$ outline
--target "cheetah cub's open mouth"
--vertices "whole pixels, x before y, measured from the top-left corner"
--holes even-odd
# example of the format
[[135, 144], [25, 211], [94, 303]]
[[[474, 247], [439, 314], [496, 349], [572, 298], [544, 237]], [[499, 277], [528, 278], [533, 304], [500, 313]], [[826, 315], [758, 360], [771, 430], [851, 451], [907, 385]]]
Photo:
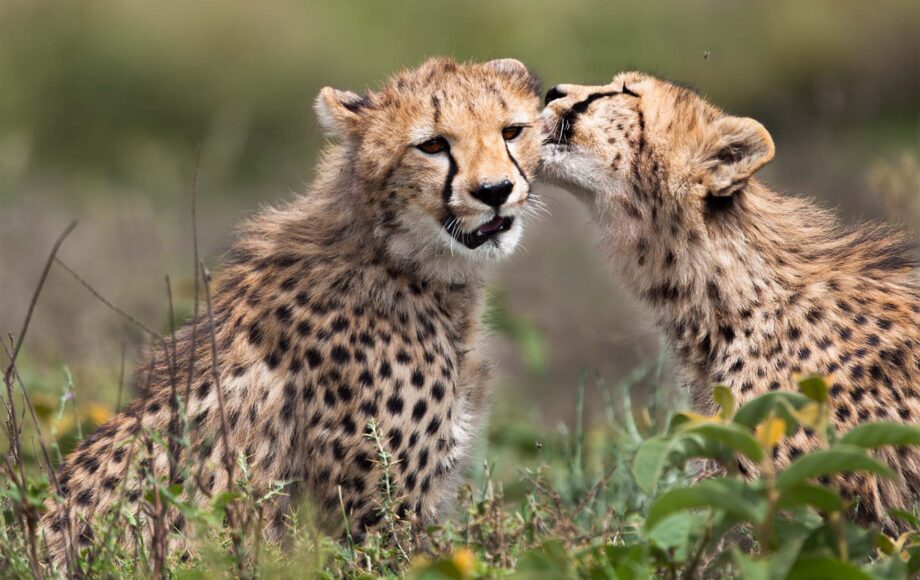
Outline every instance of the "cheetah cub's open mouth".
[[491, 240], [495, 240], [496, 244], [501, 235], [511, 229], [514, 222], [514, 218], [510, 216], [504, 216], [496, 215], [491, 219], [470, 232], [463, 232], [454, 227], [451, 227], [451, 219], [445, 218], [443, 225], [448, 233], [456, 240], [465, 246], [470, 249], [474, 249]]

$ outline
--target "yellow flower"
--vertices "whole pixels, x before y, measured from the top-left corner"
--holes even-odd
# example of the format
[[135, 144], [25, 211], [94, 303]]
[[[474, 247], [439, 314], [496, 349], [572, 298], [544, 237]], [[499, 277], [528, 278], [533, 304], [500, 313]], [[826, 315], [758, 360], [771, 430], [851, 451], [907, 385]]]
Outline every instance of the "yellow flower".
[[460, 548], [453, 553], [452, 561], [463, 576], [467, 576], [472, 573], [475, 562], [475, 555], [469, 548]]
[[785, 421], [778, 417], [772, 416], [758, 425], [755, 430], [755, 437], [762, 447], [767, 450], [771, 450], [777, 445], [784, 435], [786, 427]]
[[410, 563], [409, 569], [412, 571], [417, 572], [422, 570], [426, 568], [430, 565], [430, 560], [426, 556], [422, 555], [414, 555]]
[[807, 404], [798, 410], [790, 409], [790, 413], [794, 416], [799, 423], [814, 430], [817, 430], [821, 428], [821, 422], [823, 415], [821, 405], [815, 402]]
[[90, 403], [86, 409], [86, 415], [92, 422], [95, 426], [101, 426], [112, 417], [112, 412], [108, 407], [94, 403]]
[[717, 424], [722, 422], [722, 421], [719, 415], [710, 416], [688, 411], [683, 411], [679, 413], [687, 419], [686, 427], [691, 427], [703, 424]]

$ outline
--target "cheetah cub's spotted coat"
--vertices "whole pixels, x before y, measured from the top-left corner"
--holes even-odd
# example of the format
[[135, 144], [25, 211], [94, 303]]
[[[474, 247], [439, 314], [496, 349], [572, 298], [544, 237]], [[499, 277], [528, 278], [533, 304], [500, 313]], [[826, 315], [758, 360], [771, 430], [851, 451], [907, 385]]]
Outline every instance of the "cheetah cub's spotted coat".
[[[865, 420], [920, 422], [920, 282], [917, 271], [920, 254], [917, 243], [890, 229], [869, 225], [850, 230], [839, 227], [832, 216], [807, 202], [773, 193], [751, 176], [774, 156], [774, 144], [764, 127], [752, 119], [729, 116], [690, 91], [639, 73], [624, 73], [605, 86], [558, 85], [549, 91], [543, 117], [547, 133], [542, 154], [545, 175], [589, 201], [600, 227], [603, 247], [622, 282], [654, 312], [699, 407], [711, 409], [711, 385], [726, 383], [742, 403], [770, 390], [794, 390], [793, 373], [832, 374], [831, 403], [837, 428], [842, 432]], [[846, 491], [860, 497], [859, 515], [887, 522], [887, 507], [908, 505], [920, 495], [920, 450], [887, 448], [880, 453], [901, 475], [900, 482], [852, 477], [840, 482]], [[778, 452], [780, 466], [814, 445], [813, 435], [800, 430]]]
[[[170, 475], [169, 452], [144, 434], [152, 432], [167, 440], [173, 431], [173, 375], [190, 421], [196, 479], [210, 495], [227, 488], [219, 404], [225, 408], [231, 457], [245, 456], [253, 489], [264, 492], [277, 481], [291, 482], [266, 510], [266, 535], [275, 541], [283, 538], [288, 512], [304, 496], [312, 497], [329, 527], [341, 530], [343, 509], [348, 515], [350, 534], [359, 540], [381, 520], [380, 468], [375, 444], [364, 433], [372, 418], [395, 465], [393, 496], [403, 517], [432, 522], [446, 509], [484, 413], [486, 371], [475, 349], [483, 300], [483, 262], [509, 255], [518, 243], [530, 191], [529, 180], [539, 163], [539, 91], [536, 80], [518, 60], [463, 65], [437, 58], [392, 77], [380, 90], [362, 95], [325, 88], [315, 103], [322, 125], [340, 142], [326, 149], [310, 193], [281, 208], [264, 211], [247, 224], [232, 251], [214, 299], [218, 381], [212, 379], [211, 332], [206, 315], [197, 323], [197, 343], [190, 324], [179, 333], [175, 366], [155, 347], [149, 348], [137, 382], [145, 395], [100, 429], [67, 458], [58, 473], [66, 501], [51, 507], [43, 522], [53, 557], [60, 560], [65, 551], [92, 540], [91, 524], [121, 496], [135, 512], [143, 502], [137, 477]], [[126, 477], [128, 457], [142, 458], [141, 472]], [[184, 522], [175, 512], [167, 525], [182, 532]], [[187, 374], [190, 359], [195, 362], [190, 384]]]

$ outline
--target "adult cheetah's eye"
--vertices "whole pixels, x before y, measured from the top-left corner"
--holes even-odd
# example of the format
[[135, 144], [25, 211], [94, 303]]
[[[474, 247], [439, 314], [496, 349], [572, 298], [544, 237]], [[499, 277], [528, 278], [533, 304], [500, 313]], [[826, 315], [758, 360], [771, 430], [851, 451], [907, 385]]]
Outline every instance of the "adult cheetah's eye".
[[502, 130], [502, 136], [504, 140], [509, 141], [514, 139], [522, 133], [523, 127], [519, 125], [506, 127]]
[[448, 143], [443, 137], [435, 137], [419, 144], [416, 147], [424, 152], [428, 154], [436, 154], [444, 151], [448, 149]]

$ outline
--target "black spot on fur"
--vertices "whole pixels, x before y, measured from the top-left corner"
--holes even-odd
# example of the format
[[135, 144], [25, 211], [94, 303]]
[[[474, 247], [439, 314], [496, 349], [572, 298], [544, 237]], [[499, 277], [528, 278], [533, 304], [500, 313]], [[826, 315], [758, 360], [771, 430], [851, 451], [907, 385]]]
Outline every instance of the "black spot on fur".
[[398, 415], [402, 412], [404, 405], [403, 399], [397, 394], [392, 394], [388, 399], [386, 403], [386, 407], [390, 414]]
[[399, 449], [402, 443], [403, 437], [402, 431], [397, 428], [391, 431], [389, 437], [391, 449], [395, 450]]
[[427, 411], [427, 404], [424, 399], [419, 399], [413, 408], [412, 412], [412, 416], [413, 420], [418, 421], [423, 418]]
[[330, 352], [331, 357], [334, 362], [340, 365], [343, 365], [351, 360], [351, 355], [345, 347], [341, 345], [334, 345]]
[[440, 428], [441, 424], [441, 420], [439, 416], [433, 416], [426, 428], [426, 432], [428, 435], [432, 435], [436, 433]]
[[196, 391], [196, 395], [198, 399], [203, 399], [207, 397], [210, 392], [211, 386], [211, 382], [206, 380], [201, 383], [198, 387]]
[[87, 488], [80, 491], [77, 495], [75, 499], [77, 504], [83, 506], [87, 506], [93, 503], [94, 498], [94, 494], [92, 489]]

